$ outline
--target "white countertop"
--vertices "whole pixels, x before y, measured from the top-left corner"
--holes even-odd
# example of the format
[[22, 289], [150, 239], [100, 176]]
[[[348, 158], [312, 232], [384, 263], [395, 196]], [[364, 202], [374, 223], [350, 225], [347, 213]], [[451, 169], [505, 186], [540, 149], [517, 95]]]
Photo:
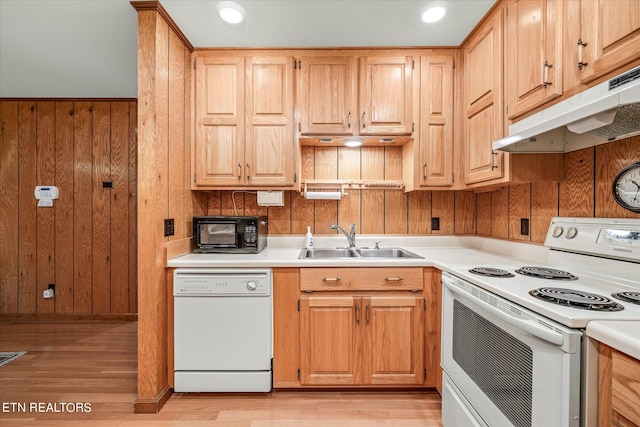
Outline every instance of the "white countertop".
[[[304, 236], [287, 236], [269, 237], [267, 247], [259, 254], [188, 254], [168, 260], [167, 267], [174, 268], [233, 268], [244, 267], [261, 268], [284, 267], [386, 267], [390, 266], [417, 267], [435, 267], [443, 271], [449, 271], [458, 266], [492, 265], [497, 266], [504, 265], [546, 263], [549, 248], [539, 245], [474, 236], [388, 236], [361, 235], [357, 237], [358, 247], [372, 247], [380, 240], [380, 247], [402, 247], [424, 258], [420, 259], [403, 258], [399, 259], [351, 258], [347, 259], [298, 259], [304, 244]], [[640, 322], [628, 321], [591, 321], [587, 327], [587, 334], [595, 339], [634, 357], [640, 360]], [[346, 240], [341, 236], [314, 236], [314, 248], [333, 248], [345, 246]]]
[[593, 321], [588, 323], [586, 331], [588, 336], [597, 340], [626, 354], [640, 360], [640, 321]]

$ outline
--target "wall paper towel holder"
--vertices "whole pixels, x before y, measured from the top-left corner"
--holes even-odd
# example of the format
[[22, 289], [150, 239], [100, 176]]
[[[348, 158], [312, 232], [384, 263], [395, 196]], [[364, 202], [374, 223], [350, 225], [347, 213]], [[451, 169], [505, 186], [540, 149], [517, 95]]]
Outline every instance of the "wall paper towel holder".
[[306, 180], [302, 182], [303, 189], [302, 194], [306, 199], [315, 200], [339, 200], [344, 196], [348, 195], [347, 190], [381, 190], [391, 190], [396, 189], [401, 190], [405, 187], [403, 181], [365, 180], [317, 180]]

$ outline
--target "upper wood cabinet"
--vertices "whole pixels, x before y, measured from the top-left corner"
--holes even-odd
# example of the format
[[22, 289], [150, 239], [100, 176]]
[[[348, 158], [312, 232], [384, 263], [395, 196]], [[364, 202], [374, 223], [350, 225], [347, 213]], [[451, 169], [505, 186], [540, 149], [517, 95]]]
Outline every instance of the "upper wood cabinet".
[[192, 188], [201, 189], [223, 187], [288, 187], [293, 185], [295, 155], [293, 133], [293, 57], [266, 56], [262, 57], [222, 57], [203, 54], [195, 58], [195, 130], [192, 158], [194, 180]]
[[505, 176], [504, 159], [506, 155], [502, 152], [492, 151], [492, 143], [503, 136], [503, 76], [502, 15], [499, 11], [485, 21], [463, 48], [463, 66], [464, 70], [463, 87], [463, 112], [464, 116], [463, 161], [464, 182], [470, 184], [499, 179]]
[[[388, 135], [403, 136], [411, 135], [413, 131], [412, 107], [414, 86], [412, 82], [414, 61], [411, 56], [367, 56], [359, 57], [346, 55], [336, 52], [336, 55], [303, 57], [294, 63], [297, 70], [297, 101], [298, 131], [302, 136], [315, 135], [356, 135], [368, 136]], [[358, 63], [360, 72], [355, 68]]]
[[196, 61], [195, 78], [195, 128], [194, 143], [192, 151], [192, 160], [195, 186], [243, 185], [244, 145], [244, 58], [232, 57], [197, 57]]
[[506, 11], [506, 34], [507, 106], [508, 118], [512, 119], [521, 115], [536, 107], [562, 95], [562, 34], [561, 27], [563, 2], [552, 0], [509, 0]]
[[309, 134], [324, 135], [353, 135], [357, 130], [356, 117], [358, 113], [356, 94], [356, 73], [355, 58], [342, 56], [334, 57], [303, 57], [296, 63], [295, 68], [299, 70], [298, 98], [297, 103], [299, 115], [300, 133], [304, 135]]
[[582, 79], [587, 82], [640, 59], [640, 2], [635, 0], [597, 1], [591, 0], [581, 0], [581, 32], [579, 40], [575, 41], [576, 47], [580, 52], [579, 60], [582, 64]]
[[418, 145], [419, 159], [417, 178], [420, 186], [446, 187], [453, 185], [454, 117], [454, 80], [453, 55], [437, 56], [421, 57], [420, 77], [420, 113]]
[[413, 59], [408, 56], [378, 56], [360, 58], [360, 135], [381, 135], [385, 134], [398, 135], [409, 135], [413, 132], [412, 113], [412, 81]]

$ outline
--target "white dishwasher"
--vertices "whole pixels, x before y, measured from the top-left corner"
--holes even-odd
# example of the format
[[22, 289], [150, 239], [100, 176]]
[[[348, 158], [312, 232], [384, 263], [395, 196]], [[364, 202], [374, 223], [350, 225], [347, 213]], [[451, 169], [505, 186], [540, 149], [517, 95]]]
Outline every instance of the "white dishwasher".
[[270, 269], [189, 269], [183, 268], [174, 270], [174, 391], [179, 392], [269, 392], [272, 387], [273, 328], [272, 311], [272, 277]]

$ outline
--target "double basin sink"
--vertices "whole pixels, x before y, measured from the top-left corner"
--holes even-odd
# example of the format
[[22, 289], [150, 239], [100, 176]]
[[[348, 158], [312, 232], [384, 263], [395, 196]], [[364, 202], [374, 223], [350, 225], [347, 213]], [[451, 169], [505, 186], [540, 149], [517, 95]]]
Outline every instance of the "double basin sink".
[[378, 249], [372, 248], [339, 248], [335, 249], [329, 248], [319, 248], [311, 250], [307, 249], [302, 249], [298, 259], [343, 259], [366, 258], [383, 258], [387, 259], [392, 258], [407, 258], [422, 259], [424, 258], [405, 249], [396, 247], [394, 248], [382, 248]]

